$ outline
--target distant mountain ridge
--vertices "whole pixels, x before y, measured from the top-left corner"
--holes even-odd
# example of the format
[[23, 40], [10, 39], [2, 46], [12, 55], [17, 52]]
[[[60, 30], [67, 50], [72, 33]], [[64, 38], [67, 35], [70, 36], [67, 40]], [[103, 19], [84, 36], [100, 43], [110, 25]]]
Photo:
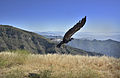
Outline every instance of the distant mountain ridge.
[[76, 39], [68, 43], [68, 45], [76, 48], [82, 49], [86, 51], [97, 52], [110, 56], [117, 57], [119, 58], [120, 56], [120, 42], [109, 39], [107, 40], [95, 40], [97, 39], [92, 40], [80, 39]]
[[[85, 51], [96, 52], [104, 54], [108, 56], [118, 57], [119, 59], [120, 55], [120, 42], [118, 41], [113, 40], [111, 39], [103, 40], [99, 40], [93, 39], [95, 40], [83, 39], [75, 39], [71, 41], [70, 41], [67, 45], [77, 48], [85, 50]], [[53, 41], [58, 42], [60, 42], [62, 40], [62, 36], [46, 36], [45, 34], [45, 36]]]
[[95, 53], [86, 51], [80, 49], [74, 48], [68, 46], [62, 45], [64, 46], [60, 48], [56, 48], [56, 43], [55, 43], [48, 39], [42, 36], [35, 33], [19, 29], [11, 26], [5, 25], [0, 25], [0, 51], [10, 50], [23, 49], [30, 51], [32, 53], [36, 53], [43, 54], [52, 53], [67, 54], [74, 54], [89, 55], [93, 55], [91, 56], [98, 55], [103, 55], [99, 53]]
[[[120, 43], [120, 32], [78, 32], [72, 37], [79, 39], [85, 39], [94, 40], [95, 39], [100, 40], [104, 40], [111, 39], [117, 41], [119, 41]], [[57, 32], [35, 32], [41, 35], [54, 36], [62, 36], [66, 33], [64, 32], [59, 32], [55, 31]]]

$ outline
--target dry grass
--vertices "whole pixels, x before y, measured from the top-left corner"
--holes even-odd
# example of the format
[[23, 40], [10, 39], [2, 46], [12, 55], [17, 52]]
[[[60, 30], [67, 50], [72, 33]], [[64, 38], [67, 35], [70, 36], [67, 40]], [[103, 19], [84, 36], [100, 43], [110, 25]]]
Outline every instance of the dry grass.
[[[49, 78], [120, 78], [120, 59], [115, 59], [117, 58], [103, 56], [101, 57], [93, 56], [89, 56], [71, 55], [67, 55], [51, 54], [43, 55], [25, 54], [13, 53], [7, 52], [4, 52], [0, 53], [0, 78], [29, 78]], [[28, 77], [29, 73], [33, 73], [36, 74]]]

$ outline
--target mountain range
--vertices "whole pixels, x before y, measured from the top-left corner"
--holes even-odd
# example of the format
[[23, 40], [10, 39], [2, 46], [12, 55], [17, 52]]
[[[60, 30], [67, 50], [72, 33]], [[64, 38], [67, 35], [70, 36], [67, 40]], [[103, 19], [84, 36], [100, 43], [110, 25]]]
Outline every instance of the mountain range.
[[80, 39], [76, 39], [72, 40], [72, 41], [68, 43], [68, 45], [76, 48], [82, 49], [86, 51], [96, 52], [104, 54], [108, 56], [118, 57], [119, 59], [120, 55], [120, 42], [113, 40], [109, 39], [105, 40], [99, 40], [93, 39], [95, 40]]
[[[95, 40], [93, 39], [100, 40], [104, 40], [111, 39], [117, 41], [119, 41], [120, 43], [120, 32], [77, 32], [73, 37], [78, 39], [82, 39]], [[65, 32], [61, 32], [57, 31], [53, 32], [55, 31], [51, 32], [53, 31], [50, 31], [46, 32], [35, 32], [41, 35], [42, 35], [46, 36], [44, 35], [49, 36], [64, 36]]]
[[0, 25], [0, 52], [2, 51], [11, 50], [15, 50], [20, 49], [27, 50], [32, 53], [33, 53], [37, 54], [35, 53], [44, 54], [50, 53], [54, 54], [52, 53], [65, 54], [73, 54], [88, 55], [94, 56], [95, 55], [101, 55], [103, 54], [93, 52], [85, 51], [81, 49], [73, 48], [69, 46], [64, 45], [60, 48], [57, 48], [56, 46], [58, 43], [51, 41], [51, 40], [44, 37], [40, 35], [33, 32], [31, 32], [17, 28], [13, 27], [14, 26], [4, 25]]
[[[67, 45], [71, 46], [72, 47], [81, 49], [86, 51], [95, 52], [107, 55], [108, 56], [118, 57], [119, 59], [120, 55], [120, 42], [118, 41], [117, 41], [110, 39], [104, 40], [100, 40], [92, 39], [94, 40], [85, 39], [81, 38], [83, 39], [78, 39], [74, 38], [74, 40], [70, 41]], [[56, 42], [60, 42], [61, 41], [63, 37], [62, 36], [58, 36], [44, 35], [46, 38], [51, 39], [51, 41]]]

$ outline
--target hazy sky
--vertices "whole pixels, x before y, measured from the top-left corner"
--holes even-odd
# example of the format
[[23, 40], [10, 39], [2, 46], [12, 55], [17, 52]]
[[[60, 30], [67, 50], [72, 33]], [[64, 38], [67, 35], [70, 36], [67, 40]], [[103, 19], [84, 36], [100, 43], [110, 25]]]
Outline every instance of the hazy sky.
[[66, 31], [70, 28], [82, 18], [82, 17], [87, 16], [87, 21], [85, 25], [81, 30], [81, 32], [120, 32], [120, 0], [0, 0], [0, 24], [2, 24], [13, 25], [13, 26], [28, 30], [35, 31], [41, 31], [39, 32], [48, 31]]

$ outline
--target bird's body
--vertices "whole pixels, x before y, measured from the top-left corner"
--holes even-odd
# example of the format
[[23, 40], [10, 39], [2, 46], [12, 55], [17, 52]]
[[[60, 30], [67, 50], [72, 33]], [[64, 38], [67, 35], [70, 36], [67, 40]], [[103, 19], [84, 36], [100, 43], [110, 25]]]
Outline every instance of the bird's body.
[[84, 18], [83, 17], [81, 21], [80, 21], [75, 25], [73, 26], [75, 27], [73, 27], [66, 32], [63, 38], [63, 40], [57, 45], [58, 49], [62, 44], [67, 43], [72, 40], [74, 39], [72, 38], [71, 37], [71, 36], [83, 27], [86, 21], [86, 15]]

